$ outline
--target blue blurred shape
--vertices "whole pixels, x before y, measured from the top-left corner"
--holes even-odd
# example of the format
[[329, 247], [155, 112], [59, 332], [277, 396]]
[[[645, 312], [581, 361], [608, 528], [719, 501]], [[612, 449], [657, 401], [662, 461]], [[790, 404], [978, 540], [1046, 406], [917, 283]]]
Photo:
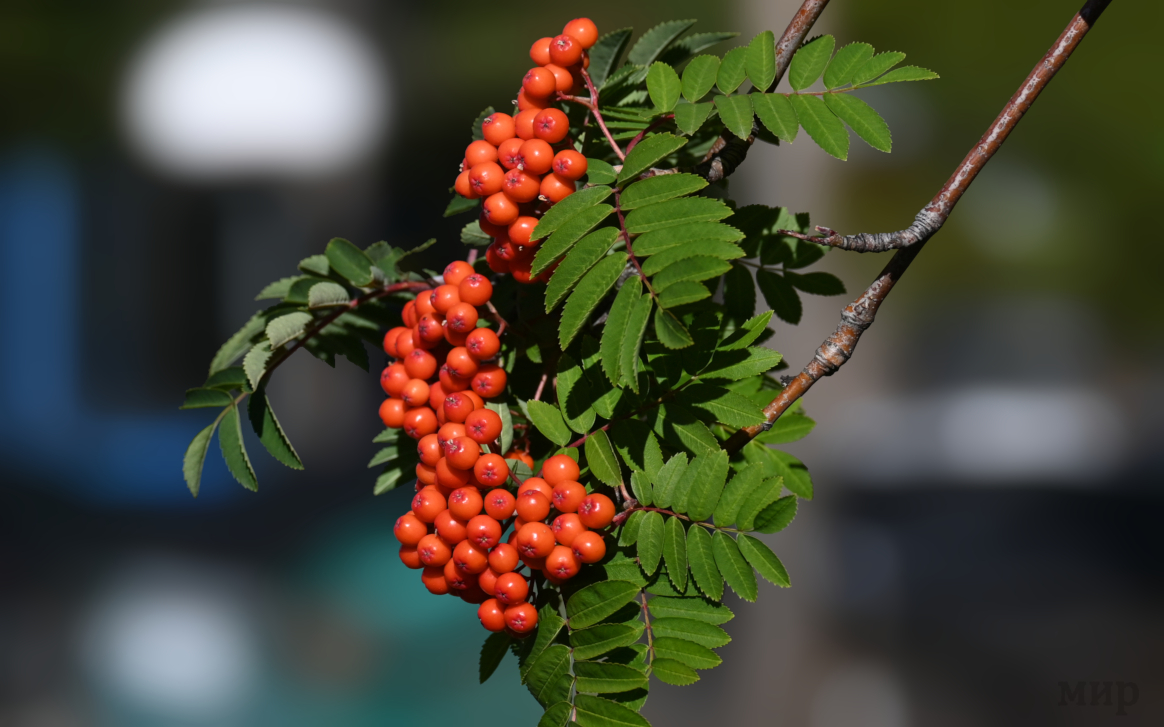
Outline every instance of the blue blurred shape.
[[[61, 153], [42, 147], [9, 152], [0, 158], [0, 305], [7, 314], [7, 329], [0, 352], [0, 447], [7, 471], [19, 473], [28, 486], [51, 486], [77, 499], [120, 506], [162, 507], [191, 504], [190, 496], [181, 478], [180, 460], [191, 438], [209, 422], [195, 413], [161, 412], [148, 416], [134, 416], [87, 408], [80, 383], [83, 280], [80, 261], [81, 226], [78, 184], [75, 171]], [[201, 500], [235, 497], [237, 488], [226, 486], [229, 476], [212, 444], [203, 478]], [[105, 355], [100, 349], [87, 355]]]

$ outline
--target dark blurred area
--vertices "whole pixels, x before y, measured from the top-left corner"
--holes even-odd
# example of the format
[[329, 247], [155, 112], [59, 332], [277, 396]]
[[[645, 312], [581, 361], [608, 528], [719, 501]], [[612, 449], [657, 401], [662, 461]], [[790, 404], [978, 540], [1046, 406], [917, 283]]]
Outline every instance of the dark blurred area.
[[[0, 726], [370, 725], [535, 724], [539, 711], [508, 660], [487, 687], [475, 683], [482, 631], [468, 605], [430, 597], [398, 560], [390, 526], [408, 494], [371, 495], [378, 380], [342, 360], [334, 371], [312, 357], [294, 358], [273, 382], [271, 398], [308, 469], [287, 471], [248, 442], [262, 486], [258, 495], [241, 490], [212, 451], [198, 500], [182, 484], [180, 456], [209, 416], [176, 410], [184, 389], [200, 384], [213, 351], [257, 306], [252, 296], [335, 236], [410, 246], [436, 235], [430, 266], [459, 253], [459, 219], [440, 218], [471, 121], [484, 106], [506, 104], [528, 63], [527, 46], [581, 12], [554, 5], [510, 7], [464, 3], [5, 0], [0, 6], [0, 299], [7, 314], [0, 364]], [[740, 724], [871, 727], [1164, 724], [1164, 622], [1161, 320], [1155, 309], [1164, 254], [1150, 232], [1164, 185], [1164, 106], [1154, 88], [1164, 5], [1116, 0], [910, 272], [847, 368], [805, 398], [819, 428], [791, 449], [815, 472], [816, 495], [789, 529], [768, 539], [792, 573], [793, 589], [762, 588], [759, 604], [736, 603], [723, 665], [689, 688], [656, 685], [644, 713], [658, 726], [725, 720]], [[889, 120], [896, 148], [887, 156], [854, 142], [850, 162], [833, 161], [805, 138], [782, 148], [759, 145], [731, 183], [735, 198], [811, 211], [814, 221], [847, 232], [898, 229], [932, 196], [1078, 8], [1081, 0], [957, 3], [894, 0], [830, 5], [818, 30], [910, 54], [907, 61], [939, 71], [941, 81], [876, 88], [862, 95]], [[600, 1], [585, 8], [603, 31], [679, 17], [700, 18], [697, 30], [782, 31], [798, 2]], [[779, 324], [771, 345], [800, 367], [835, 324], [842, 298], [810, 299], [800, 327]], [[834, 252], [821, 263], [857, 292], [885, 259]], [[1096, 704], [1063, 703], [1060, 682], [1098, 685]], [[1115, 682], [1136, 684], [1137, 702], [1117, 717]]]

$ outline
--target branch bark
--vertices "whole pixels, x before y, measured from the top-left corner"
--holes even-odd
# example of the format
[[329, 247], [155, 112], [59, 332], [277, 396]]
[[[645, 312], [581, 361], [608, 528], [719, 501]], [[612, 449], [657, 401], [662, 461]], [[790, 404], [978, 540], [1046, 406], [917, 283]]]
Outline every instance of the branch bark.
[[822, 377], [831, 375], [849, 360], [861, 336], [872, 324], [880, 306], [927, 242], [942, 226], [959, 199], [991, 157], [996, 153], [1015, 126], [1067, 60], [1112, 0], [1089, 0], [1075, 16], [1053, 46], [1031, 72], [979, 142], [933, 199], [919, 214], [913, 226], [901, 232], [851, 236], [869, 249], [887, 239], [899, 248], [887, 265], [864, 293], [842, 311], [840, 323], [834, 333], [822, 343], [811, 361], [764, 410], [766, 421], [762, 424], [737, 430], [723, 445], [730, 454], [736, 452], [761, 431], [765, 431], [798, 399]]
[[[753, 131], [747, 138], [742, 139], [727, 131], [715, 141], [701, 162], [693, 169], [694, 173], [707, 179], [709, 183], [715, 183], [730, 175], [744, 160], [755, 139], [758, 129], [753, 119]], [[776, 74], [766, 93], [775, 89], [788, 69], [792, 58], [827, 5], [830, 0], [805, 0], [776, 44]]]

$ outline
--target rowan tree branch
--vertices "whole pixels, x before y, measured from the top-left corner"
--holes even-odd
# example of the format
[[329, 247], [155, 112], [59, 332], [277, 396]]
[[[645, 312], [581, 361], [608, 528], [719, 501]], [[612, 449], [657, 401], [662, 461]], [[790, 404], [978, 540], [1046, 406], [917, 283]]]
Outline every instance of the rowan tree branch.
[[[732, 174], [744, 160], [755, 139], [758, 128], [754, 119], [752, 133], [746, 138], [742, 139], [727, 131], [715, 141], [705, 156], [693, 171], [713, 184]], [[805, 0], [776, 44], [776, 75], [765, 93], [774, 90], [782, 79], [790, 64], [792, 57], [805, 39], [829, 0]]]
[[[1112, 0], [1088, 0], [1044, 57], [1034, 68], [982, 138], [930, 203], [922, 210], [913, 226], [898, 233], [881, 233], [899, 240], [913, 240], [903, 245], [865, 292], [842, 311], [841, 321], [834, 333], [823, 342], [810, 362], [764, 410], [766, 421], [762, 424], [740, 429], [725, 442], [724, 447], [730, 454], [736, 452], [760, 432], [766, 430], [798, 399], [822, 377], [831, 375], [849, 360], [861, 336], [871, 325], [881, 304], [930, 238], [941, 228], [954, 206], [989, 159], [996, 153], [1015, 126], [1067, 60]], [[867, 241], [881, 239], [879, 235], [867, 235]]]

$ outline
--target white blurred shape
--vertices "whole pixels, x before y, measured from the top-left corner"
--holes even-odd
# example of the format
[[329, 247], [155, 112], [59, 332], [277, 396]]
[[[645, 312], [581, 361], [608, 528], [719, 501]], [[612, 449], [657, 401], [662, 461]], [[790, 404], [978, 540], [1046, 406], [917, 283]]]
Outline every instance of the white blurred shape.
[[98, 601], [85, 624], [82, 636], [85, 661], [94, 677], [119, 698], [158, 712], [189, 718], [204, 718], [221, 714], [239, 706], [254, 688], [258, 675], [257, 650], [246, 608], [225, 576], [166, 561], [133, 567], [115, 579], [104, 597]]
[[1030, 477], [1075, 479], [1097, 474], [1117, 463], [1123, 436], [1120, 418], [1109, 401], [1094, 392], [1077, 389], [1053, 389], [1043, 390], [996, 388], [981, 388], [958, 393], [949, 400], [941, 413], [939, 424], [940, 448], [949, 467], [957, 475], [985, 479]]
[[828, 675], [819, 686], [813, 696], [810, 712], [812, 727], [906, 727], [908, 720], [907, 702], [903, 690], [894, 674], [882, 666], [873, 664], [849, 664], [839, 668]]
[[243, 176], [311, 177], [337, 173], [363, 160], [381, 141], [388, 114], [387, 80], [380, 59], [358, 33], [326, 12], [300, 7], [246, 5], [203, 9], [175, 20], [155, 35], [131, 63], [124, 91], [122, 110], [130, 141], [150, 163], [175, 176], [199, 179], [219, 179]]

